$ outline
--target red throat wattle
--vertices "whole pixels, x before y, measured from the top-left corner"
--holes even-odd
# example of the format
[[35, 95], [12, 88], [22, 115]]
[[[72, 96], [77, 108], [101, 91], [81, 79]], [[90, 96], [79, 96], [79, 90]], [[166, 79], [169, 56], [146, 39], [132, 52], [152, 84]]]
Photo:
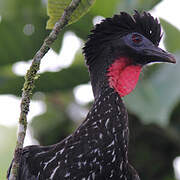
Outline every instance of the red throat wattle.
[[132, 60], [126, 57], [122, 57], [118, 59], [109, 67], [107, 75], [109, 77], [108, 79], [110, 87], [114, 88], [118, 93], [121, 97], [128, 95], [135, 87], [138, 81], [139, 77], [142, 67], [141, 65], [136, 65], [132, 64]]

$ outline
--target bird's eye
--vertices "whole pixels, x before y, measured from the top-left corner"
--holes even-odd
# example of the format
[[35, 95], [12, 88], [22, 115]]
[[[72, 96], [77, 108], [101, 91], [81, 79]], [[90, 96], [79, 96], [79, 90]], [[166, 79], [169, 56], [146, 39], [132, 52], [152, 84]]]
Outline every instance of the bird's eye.
[[141, 36], [137, 34], [133, 34], [132, 37], [132, 41], [137, 44], [139, 44], [142, 40], [142, 36]]

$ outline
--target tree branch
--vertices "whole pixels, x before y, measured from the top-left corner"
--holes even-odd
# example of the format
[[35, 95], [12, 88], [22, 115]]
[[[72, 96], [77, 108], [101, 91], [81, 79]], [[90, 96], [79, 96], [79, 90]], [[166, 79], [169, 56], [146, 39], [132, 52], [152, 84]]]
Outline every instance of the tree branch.
[[25, 135], [26, 135], [27, 123], [27, 116], [29, 109], [30, 102], [30, 98], [32, 94], [32, 89], [33, 91], [35, 81], [37, 78], [37, 73], [39, 69], [41, 60], [46, 53], [47, 53], [50, 48], [51, 44], [56, 40], [58, 35], [61, 31], [68, 23], [72, 14], [74, 11], [78, 6], [81, 1], [82, 0], [72, 0], [72, 1], [69, 6], [65, 9], [63, 15], [55, 25], [53, 29], [47, 38], [45, 39], [43, 44], [40, 49], [35, 55], [29, 70], [27, 72], [25, 76], [25, 82], [23, 87], [22, 98], [20, 108], [21, 106], [21, 111], [19, 119], [18, 135], [17, 140], [16, 147], [14, 153], [13, 161], [11, 171], [9, 176], [9, 180], [15, 180], [17, 179], [19, 166], [22, 153]]

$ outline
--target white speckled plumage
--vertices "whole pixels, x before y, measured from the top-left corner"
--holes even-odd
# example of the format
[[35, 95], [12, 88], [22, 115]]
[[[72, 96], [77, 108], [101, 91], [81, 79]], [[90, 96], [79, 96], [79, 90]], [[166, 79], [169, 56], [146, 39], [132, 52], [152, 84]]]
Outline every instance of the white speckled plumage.
[[[127, 112], [121, 98], [131, 92], [134, 88], [137, 82], [142, 66], [154, 60], [157, 56], [149, 56], [150, 60], [142, 53], [142, 49], [149, 47], [157, 48], [161, 37], [161, 28], [159, 22], [148, 13], [139, 14], [136, 10], [133, 17], [124, 12], [111, 18], [106, 19], [96, 26], [90, 35], [83, 50], [90, 75], [95, 101], [85, 120], [76, 131], [60, 142], [54, 145], [45, 147], [39, 146], [24, 147], [18, 174], [18, 180], [89, 180], [139, 180], [138, 174], [128, 161], [128, 141], [129, 133]], [[168, 54], [170, 62], [174, 62], [173, 57]], [[136, 46], [140, 39], [142, 42], [141, 46]]]

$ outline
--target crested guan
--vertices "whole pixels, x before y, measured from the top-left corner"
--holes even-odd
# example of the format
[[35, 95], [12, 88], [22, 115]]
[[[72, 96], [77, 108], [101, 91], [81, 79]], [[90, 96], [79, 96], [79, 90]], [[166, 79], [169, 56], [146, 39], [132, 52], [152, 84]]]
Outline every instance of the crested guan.
[[[95, 100], [86, 118], [78, 128], [70, 135], [62, 141], [56, 144], [49, 146], [28, 146], [24, 148], [20, 164], [18, 175], [18, 180], [45, 180], [49, 179], [56, 180], [139, 180], [138, 172], [128, 163], [128, 140], [129, 136], [128, 119], [127, 111], [121, 98], [131, 92], [135, 87], [139, 78], [140, 72], [145, 65], [152, 62], [164, 62], [175, 63], [174, 57], [158, 47], [160, 40], [162, 36], [161, 31], [161, 27], [157, 19], [154, 19], [148, 12], [140, 13], [135, 11], [133, 17], [125, 12], [121, 12], [120, 14], [104, 20], [93, 29], [90, 34], [83, 50], [90, 75], [91, 82]], [[9, 173], [12, 168], [10, 166]]]

